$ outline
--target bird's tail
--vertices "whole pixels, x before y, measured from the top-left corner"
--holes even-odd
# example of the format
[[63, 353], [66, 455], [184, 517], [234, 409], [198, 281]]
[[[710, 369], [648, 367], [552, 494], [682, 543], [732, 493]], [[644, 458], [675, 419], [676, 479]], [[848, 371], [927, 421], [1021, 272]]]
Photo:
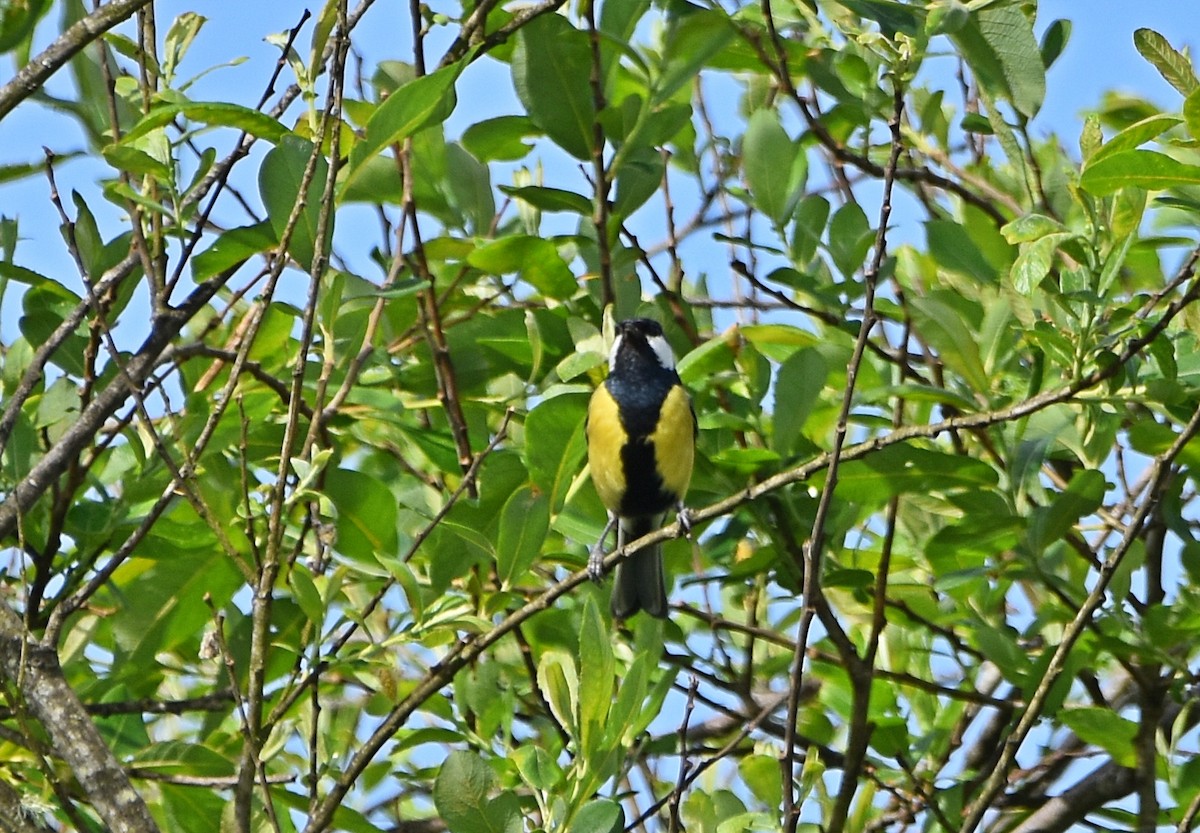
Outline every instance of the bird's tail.
[[[666, 595], [661, 550], [661, 544], [643, 549], [618, 563], [615, 570], [614, 585], [611, 600], [612, 615], [617, 619], [628, 619], [640, 610], [655, 618], [666, 618], [668, 602]], [[618, 547], [638, 539], [661, 526], [662, 516], [645, 516], [621, 519], [618, 529]]]

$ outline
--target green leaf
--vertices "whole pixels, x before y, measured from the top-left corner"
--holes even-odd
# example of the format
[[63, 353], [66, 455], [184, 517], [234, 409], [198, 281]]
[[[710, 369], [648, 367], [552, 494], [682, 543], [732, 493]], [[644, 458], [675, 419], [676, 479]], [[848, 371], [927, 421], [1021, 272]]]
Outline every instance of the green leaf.
[[954, 305], [954, 299], [947, 294], [940, 293], [910, 299], [914, 327], [924, 340], [937, 350], [943, 362], [963, 376], [975, 392], [984, 392], [990, 389], [991, 382], [983, 366], [975, 336], [961, 310]]
[[844, 464], [839, 473], [838, 494], [840, 499], [865, 505], [879, 506], [898, 494], [944, 493], [960, 490], [974, 490], [995, 485], [998, 479], [994, 469], [981, 461], [932, 449], [909, 446], [892, 446], [860, 459]]
[[724, 12], [714, 9], [699, 10], [697, 6], [691, 6], [688, 13], [674, 18], [665, 36], [663, 50], [664, 60], [660, 71], [652, 84], [651, 103], [657, 105], [670, 98], [683, 85], [692, 81], [703, 66], [732, 40], [735, 30]]
[[584, 217], [590, 218], [594, 207], [589, 199], [579, 194], [561, 189], [541, 186], [523, 186], [519, 187], [502, 185], [498, 188], [504, 193], [526, 202], [544, 211], [566, 211], [576, 213]]
[[860, 16], [879, 24], [881, 33], [893, 40], [898, 32], [915, 37], [923, 33], [925, 22], [925, 10], [920, 7], [890, 0], [837, 0], [838, 4]]
[[1070, 20], [1064, 19], [1056, 19], [1045, 29], [1039, 49], [1044, 69], [1048, 70], [1063, 52], [1069, 40], [1072, 30], [1072, 24]]
[[191, 258], [190, 263], [194, 280], [199, 283], [243, 262], [255, 254], [268, 250], [278, 242], [269, 220], [247, 226], [232, 228], [222, 233], [209, 248]]
[[155, 107], [121, 138], [120, 145], [131, 145], [152, 131], [172, 123], [181, 117], [212, 126], [228, 127], [243, 131], [252, 136], [275, 143], [292, 133], [277, 120], [263, 113], [241, 105], [223, 102], [176, 102]]
[[1016, 685], [1023, 684], [1031, 669], [1029, 654], [1017, 642], [1017, 633], [1009, 626], [995, 627], [983, 622], [974, 622], [972, 630], [979, 648], [985, 657], [994, 663], [1008, 681]]
[[518, 31], [512, 62], [513, 81], [519, 98], [530, 118], [550, 139], [577, 159], [590, 160], [594, 145], [595, 106], [589, 80], [591, 68], [591, 53], [586, 34], [572, 26], [565, 16], [546, 14], [533, 18]]
[[1200, 89], [1189, 94], [1184, 103], [1183, 108], [1183, 115], [1187, 128], [1193, 139], [1200, 139]]
[[579, 642], [579, 685], [580, 753], [588, 759], [601, 752], [606, 732], [606, 724], [614, 698], [615, 665], [610, 634], [592, 596], [588, 596], [584, 602]]
[[829, 225], [829, 252], [835, 264], [844, 277], [848, 279], [863, 267], [864, 261], [874, 239], [874, 233], [864, 211], [857, 202], [848, 202], [835, 213]]
[[1008, 100], [1023, 116], [1032, 117], [1039, 111], [1045, 95], [1045, 66], [1030, 21], [1017, 5], [991, 4], [972, 13], [966, 25], [950, 35], [979, 82], [992, 96]]
[[1068, 488], [1058, 495], [1050, 505], [1036, 508], [1031, 515], [1027, 533], [1027, 544], [1032, 553], [1039, 554], [1052, 543], [1062, 538], [1079, 520], [1095, 511], [1102, 503], [1107, 487], [1105, 476], [1100, 471], [1086, 469], [1080, 471], [1072, 478]]
[[28, 2], [5, 3], [0, 9], [0, 53], [11, 51], [31, 35], [38, 21], [53, 4], [49, 0], [28, 0]]
[[734, 370], [734, 353], [727, 339], [715, 337], [693, 349], [680, 359], [677, 365], [677, 371], [686, 387], [699, 387], [708, 379], [717, 373]]
[[105, 160], [118, 169], [137, 176], [151, 175], [161, 182], [170, 182], [172, 177], [172, 170], [162, 162], [154, 158], [141, 149], [122, 144], [113, 144], [105, 147], [102, 151]]
[[640, 148], [629, 156], [621, 166], [616, 178], [616, 198], [613, 205], [613, 215], [621, 220], [627, 218], [662, 188], [665, 163], [660, 152], [653, 148]]
[[640, 731], [640, 722], [643, 712], [651, 668], [645, 654], [638, 653], [628, 669], [624, 674], [617, 689], [606, 726], [608, 744], [615, 745], [633, 736], [635, 731]]
[[472, 123], [463, 133], [461, 139], [462, 144], [474, 157], [482, 162], [495, 161], [514, 161], [525, 157], [533, 147], [523, 139], [538, 132], [529, 117], [516, 115], [507, 115]]
[[795, 263], [805, 265], [811, 261], [820, 245], [830, 213], [830, 203], [822, 195], [814, 194], [803, 197], [799, 202], [795, 214], [791, 245], [791, 253]]
[[1179, 124], [1182, 120], [1178, 116], [1163, 114], [1156, 114], [1132, 124], [1122, 130], [1088, 156], [1087, 161], [1088, 167], [1107, 157], [1126, 150], [1132, 150], [1164, 133]]
[[383, 482], [362, 472], [338, 468], [326, 469], [323, 487], [337, 510], [336, 530], [337, 534], [336, 549], [358, 563], [373, 564], [396, 554], [397, 546], [397, 505], [395, 497]]
[[435, 807], [449, 829], [455, 833], [517, 833], [521, 828], [521, 816], [518, 799], [509, 791], [505, 791], [492, 800], [488, 797], [496, 782], [495, 775], [477, 753], [456, 749], [445, 759], [434, 783], [433, 794]]
[[794, 210], [801, 195], [807, 172], [807, 157], [785, 132], [775, 109], [761, 108], [751, 116], [744, 135], [741, 153], [743, 172], [756, 206], [778, 228], [788, 220]]
[[578, 736], [576, 715], [578, 699], [578, 676], [574, 662], [569, 655], [560, 650], [551, 650], [544, 654], [539, 662], [537, 672], [537, 683], [551, 710], [561, 725], [565, 727], [571, 735]]
[[609, 799], [593, 799], [581, 808], [567, 829], [567, 833], [619, 833], [625, 826], [623, 810], [620, 805]]
[[782, 786], [779, 774], [779, 763], [776, 758], [763, 754], [753, 754], [743, 759], [739, 766], [741, 774], [751, 791], [758, 800], [771, 807], [779, 806], [782, 801]]
[[[301, 197], [305, 170], [316, 148], [310, 141], [294, 136], [288, 136], [268, 152], [262, 163], [258, 178], [260, 195], [277, 239], [281, 241], [291, 215]], [[288, 245], [289, 254], [306, 270], [311, 268], [318, 236], [318, 224], [321, 212], [321, 195], [328, 177], [328, 163], [321, 154], [315, 159], [315, 168], [303, 198], [303, 207], [292, 230]], [[333, 216], [331, 211], [329, 220], [332, 225]]]
[[366, 124], [366, 136], [351, 150], [347, 183], [353, 180], [364, 164], [385, 148], [401, 142], [427, 127], [444, 122], [454, 110], [457, 102], [454, 85], [466, 62], [460, 61], [404, 84], [392, 92], [376, 109]]
[[449, 142], [446, 146], [447, 173], [445, 181], [452, 206], [462, 214], [468, 229], [475, 234], [482, 235], [487, 233], [492, 224], [496, 211], [489, 169], [459, 145]]
[[805, 348], [797, 351], [780, 365], [775, 385], [774, 430], [772, 438], [772, 448], [783, 456], [789, 456], [794, 452], [797, 439], [824, 386], [828, 371], [824, 356], [815, 348]]
[[510, 235], [491, 242], [473, 251], [467, 258], [469, 264], [482, 271], [497, 275], [517, 273], [523, 279], [549, 298], [564, 299], [573, 295], [577, 287], [574, 276], [552, 242], [543, 238], [521, 235]]
[[1136, 755], [1134, 743], [1137, 732], [1137, 725], [1109, 708], [1096, 707], [1067, 708], [1058, 713], [1058, 718], [1084, 742], [1100, 747], [1109, 753], [1118, 765], [1128, 767], [1136, 766]]
[[1081, 176], [1080, 185], [1096, 196], [1107, 196], [1123, 188], [1134, 187], [1149, 190], [1162, 190], [1174, 187], [1190, 186], [1200, 184], [1200, 166], [1180, 162], [1159, 152], [1147, 150], [1129, 150], [1116, 153], [1088, 166]]
[[[44, 344], [82, 299], [55, 282], [46, 279], [26, 291], [21, 299], [23, 314], [18, 322], [20, 330], [30, 345]], [[87, 344], [87, 338], [77, 331], [66, 338], [58, 349], [51, 354], [50, 362], [68, 373], [81, 377], [86, 373], [86, 367], [83, 354]]]
[[1184, 96], [1190, 96], [1200, 85], [1189, 57], [1174, 49], [1162, 35], [1150, 28], [1138, 28], [1134, 34], [1134, 45], [1138, 52], [1155, 67], [1167, 82]]
[[961, 223], [949, 220], [932, 220], [925, 223], [926, 238], [930, 253], [939, 267], [963, 274], [985, 283], [993, 283], [997, 277], [997, 269], [984, 255], [967, 230]]
[[619, 43], [630, 42], [638, 22], [650, 8], [652, 0], [606, 0], [601, 7], [599, 25], [600, 31]]
[[77, 213], [73, 226], [73, 241], [91, 279], [97, 281], [107, 265], [103, 258], [104, 246], [94, 214], [78, 191], [72, 191], [72, 197]]
[[1052, 267], [1055, 254], [1061, 244], [1075, 236], [1069, 232], [1061, 232], [1047, 235], [1024, 247], [1011, 268], [1010, 277], [1014, 290], [1023, 295], [1030, 295], [1047, 275]]
[[1040, 214], [1026, 214], [1007, 224], [1000, 229], [1001, 233], [1010, 244], [1030, 242], [1056, 232], [1063, 232], [1064, 228], [1060, 222]]
[[1099, 117], [1094, 113], [1088, 115], [1085, 119], [1079, 142], [1082, 158], [1085, 162], [1089, 162], [1102, 145], [1103, 135]]
[[540, 746], [525, 744], [513, 749], [511, 757], [524, 781], [533, 788], [541, 790], [549, 790], [554, 788], [561, 782], [563, 775], [562, 769], [548, 752]]
[[497, 573], [504, 589], [510, 588], [532, 565], [539, 555], [549, 527], [550, 510], [546, 495], [526, 485], [513, 493], [506, 502], [501, 512], [497, 542]]
[[584, 435], [584, 421], [588, 398], [583, 395], [559, 395], [541, 402], [529, 413], [525, 423], [525, 458], [530, 477], [535, 486], [550, 498], [550, 507], [553, 512], [559, 511], [572, 481], [582, 465], [586, 447]]

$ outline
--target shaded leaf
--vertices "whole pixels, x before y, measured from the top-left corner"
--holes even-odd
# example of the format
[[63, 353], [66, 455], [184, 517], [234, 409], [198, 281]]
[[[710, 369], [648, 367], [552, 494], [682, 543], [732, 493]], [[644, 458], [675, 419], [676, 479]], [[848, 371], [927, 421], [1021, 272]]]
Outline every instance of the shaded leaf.
[[562, 189], [540, 186], [522, 186], [518, 187], [501, 185], [500, 190], [504, 193], [517, 198], [545, 211], [568, 211], [590, 218], [593, 209], [591, 201], [582, 195]]
[[1070, 20], [1064, 19], [1056, 19], [1044, 31], [1039, 49], [1042, 59], [1043, 67], [1048, 70], [1065, 49], [1072, 31], [1072, 24]]
[[1039, 110], [1045, 95], [1045, 66], [1030, 21], [1017, 5], [991, 4], [972, 13], [966, 25], [950, 35], [979, 81], [993, 96], [1007, 100], [1024, 116], [1031, 117]]
[[466, 61], [455, 63], [424, 76], [416, 78], [394, 90], [376, 109], [366, 124], [366, 137], [355, 144], [350, 156], [351, 179], [364, 163], [386, 148], [412, 136], [424, 128], [443, 122], [453, 111], [457, 102], [454, 85]]
[[1137, 734], [1137, 725], [1108, 708], [1094, 707], [1066, 708], [1057, 715], [1061, 721], [1085, 742], [1100, 747], [1109, 753], [1118, 765], [1128, 767], [1136, 766], [1135, 738]]
[[716, 8], [700, 10], [694, 8], [687, 14], [676, 17], [666, 35], [664, 46], [664, 62], [660, 72], [653, 82], [651, 100], [655, 105], [669, 99], [684, 83], [690, 83], [706, 62], [723, 49], [733, 38], [735, 31], [727, 16]]
[[549, 527], [550, 510], [546, 495], [526, 486], [513, 493], [502, 509], [496, 546], [497, 562], [497, 573], [503, 587], [508, 588], [530, 568], [540, 552]]
[[624, 829], [624, 814], [620, 805], [610, 799], [593, 799], [581, 808], [567, 829], [567, 833], [617, 833]]
[[742, 164], [743, 172], [757, 208], [770, 219], [775, 226], [781, 226], [789, 219], [801, 195], [807, 172], [806, 156], [787, 134], [780, 123], [778, 114], [772, 108], [763, 108], [756, 111], [749, 119], [742, 145]]
[[462, 750], [455, 750], [444, 760], [434, 784], [433, 793], [434, 803], [439, 814], [453, 833], [516, 833], [521, 827], [521, 815], [516, 796], [507, 790], [493, 799], [488, 799], [496, 781], [495, 775], [478, 754]]
[[579, 643], [580, 672], [579, 687], [580, 750], [583, 755], [590, 758], [600, 752], [606, 733], [606, 722], [614, 700], [615, 664], [610, 635], [593, 597], [589, 596], [583, 606]]
[[315, 145], [296, 136], [288, 136], [266, 155], [259, 172], [259, 191], [277, 240], [281, 240], [293, 211], [303, 196], [302, 208], [288, 241], [288, 251], [305, 270], [311, 268], [318, 236], [318, 225], [321, 213], [321, 195], [328, 177], [328, 163], [322, 155], [317, 154], [314, 171], [302, 196], [301, 191], [305, 184], [305, 171], [315, 151]]
[[226, 102], [192, 102], [184, 101], [157, 106], [139, 120], [136, 125], [123, 136], [119, 144], [129, 146], [153, 131], [172, 123], [181, 117], [208, 125], [233, 128], [270, 142], [278, 142], [291, 133], [279, 121], [263, 113], [244, 106]]
[[555, 298], [567, 298], [576, 290], [575, 278], [553, 243], [543, 238], [521, 235], [511, 235], [486, 244], [472, 252], [467, 259], [469, 264], [485, 272], [498, 275], [515, 273], [548, 297]]
[[531, 120], [553, 141], [577, 159], [586, 160], [591, 158], [594, 142], [593, 126], [596, 114], [589, 79], [591, 54], [585, 33], [575, 28], [563, 15], [545, 14], [528, 21], [518, 32], [512, 63], [513, 80], [517, 93]]

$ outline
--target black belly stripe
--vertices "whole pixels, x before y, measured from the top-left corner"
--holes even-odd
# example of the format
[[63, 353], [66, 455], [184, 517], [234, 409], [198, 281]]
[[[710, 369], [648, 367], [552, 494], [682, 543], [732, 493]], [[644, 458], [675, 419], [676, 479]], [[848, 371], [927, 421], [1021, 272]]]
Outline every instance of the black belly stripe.
[[631, 441], [624, 446], [621, 453], [626, 485], [619, 512], [623, 516], [639, 516], [660, 514], [678, 502], [679, 497], [666, 490], [656, 468], [654, 442], [647, 440]]

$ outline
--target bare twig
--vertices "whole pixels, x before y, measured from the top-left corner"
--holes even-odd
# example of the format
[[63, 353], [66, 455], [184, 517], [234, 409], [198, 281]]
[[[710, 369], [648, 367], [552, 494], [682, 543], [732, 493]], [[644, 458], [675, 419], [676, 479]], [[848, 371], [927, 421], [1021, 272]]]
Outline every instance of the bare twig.
[[100, 7], [73, 25], [42, 52], [35, 56], [7, 83], [0, 88], [0, 120], [42, 85], [56, 72], [90, 43], [110, 29], [130, 17], [152, 0], [115, 0]]

